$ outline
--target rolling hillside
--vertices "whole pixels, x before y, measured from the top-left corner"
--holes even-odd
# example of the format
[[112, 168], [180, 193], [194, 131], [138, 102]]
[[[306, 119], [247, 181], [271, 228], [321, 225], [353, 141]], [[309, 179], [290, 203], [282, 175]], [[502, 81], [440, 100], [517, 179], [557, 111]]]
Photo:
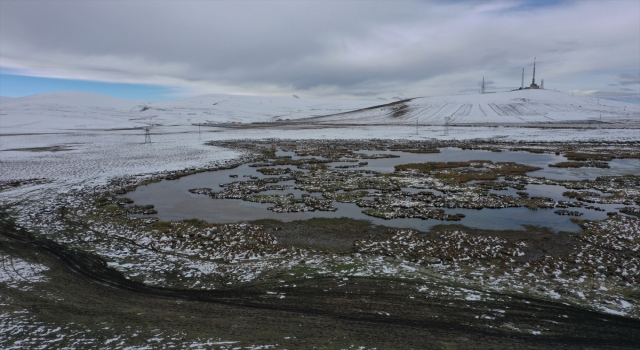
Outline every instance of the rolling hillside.
[[621, 102], [601, 99], [573, 96], [567, 93], [545, 90], [523, 90], [500, 93], [416, 98], [358, 110], [308, 119], [320, 123], [369, 124], [402, 124], [419, 122], [421, 124], [444, 124], [446, 116], [450, 118], [450, 122], [456, 124], [511, 123], [587, 122], [591, 120], [600, 120], [600, 114], [603, 122], [640, 122], [640, 106]]
[[397, 124], [443, 125], [447, 116], [452, 124], [571, 123], [582, 123], [602, 118], [603, 122], [640, 123], [640, 106], [621, 102], [574, 96], [566, 93], [546, 90], [527, 90], [504, 93], [426, 97], [416, 98], [384, 104], [379, 100], [334, 100], [260, 97], [256, 96], [208, 95], [179, 100], [150, 102], [126, 100], [85, 92], [61, 92], [29, 96], [21, 98], [2, 98], [0, 108], [0, 134], [56, 132], [74, 130], [138, 128], [148, 126], [191, 126], [198, 123], [206, 123], [210, 125], [222, 125], [295, 121], [303, 123], [384, 125]]

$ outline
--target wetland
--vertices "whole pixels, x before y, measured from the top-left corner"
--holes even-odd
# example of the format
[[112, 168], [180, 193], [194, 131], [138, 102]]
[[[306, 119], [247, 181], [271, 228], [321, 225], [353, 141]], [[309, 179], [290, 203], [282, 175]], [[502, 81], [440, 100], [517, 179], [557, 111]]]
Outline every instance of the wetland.
[[[197, 218], [213, 222], [230, 222], [272, 219], [285, 221], [346, 217], [358, 220], [367, 220], [379, 225], [425, 230], [444, 221], [456, 221], [464, 225], [481, 229], [523, 229], [524, 225], [541, 225], [560, 231], [578, 232], [581, 228], [568, 216], [579, 216], [583, 219], [601, 220], [610, 215], [636, 209], [638, 205], [633, 196], [626, 200], [606, 199], [626, 186], [611, 187], [609, 182], [597, 179], [601, 176], [640, 174], [640, 159], [609, 159], [609, 168], [555, 168], [549, 166], [563, 162], [564, 156], [551, 153], [535, 153], [523, 151], [467, 150], [452, 147], [426, 150], [383, 148], [376, 150], [370, 144], [367, 149], [358, 149], [322, 151], [310, 147], [275, 149], [264, 153], [273, 156], [242, 164], [234, 168], [196, 174], [144, 186], [126, 195], [137, 203], [154, 205], [159, 220], [176, 220]], [[577, 200], [564, 196], [568, 188], [580, 188], [583, 194], [588, 189], [590, 197]]]

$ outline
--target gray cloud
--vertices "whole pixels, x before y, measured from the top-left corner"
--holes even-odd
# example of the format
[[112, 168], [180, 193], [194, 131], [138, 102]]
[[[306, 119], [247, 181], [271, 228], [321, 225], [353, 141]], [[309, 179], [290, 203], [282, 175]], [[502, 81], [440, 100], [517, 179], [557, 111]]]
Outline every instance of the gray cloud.
[[635, 72], [637, 73], [623, 73], [619, 74], [620, 84], [621, 85], [627, 85], [640, 84], [640, 72]]
[[[186, 89], [192, 93], [224, 92], [291, 95], [378, 96], [390, 98], [400, 91], [409, 97], [467, 91], [485, 76], [491, 76], [490, 85], [496, 80], [520, 87], [520, 68], [527, 67], [526, 80], [530, 79], [532, 57], [539, 55], [538, 75], [546, 80], [569, 84], [576, 76], [598, 71], [627, 71], [638, 67], [640, 40], [637, 17], [638, 3], [628, 1], [572, 2], [537, 8], [529, 2], [477, 1], [447, 3], [410, 1], [399, 2], [255, 1], [162, 1], [24, 1], [2, 0], [0, 15], [0, 66], [21, 70], [27, 74], [82, 79], [167, 85]], [[624, 73], [619, 76], [621, 85], [638, 84], [640, 74]], [[585, 91], [592, 86], [577, 86]]]

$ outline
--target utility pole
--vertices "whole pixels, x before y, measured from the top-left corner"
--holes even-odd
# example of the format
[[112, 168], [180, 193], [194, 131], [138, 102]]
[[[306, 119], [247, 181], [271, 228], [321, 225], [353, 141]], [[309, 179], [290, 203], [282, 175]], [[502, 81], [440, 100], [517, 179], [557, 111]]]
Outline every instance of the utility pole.
[[485, 92], [485, 85], [484, 76], [483, 78], [481, 88], [481, 94], [484, 94]]
[[452, 117], [445, 117], [445, 136], [448, 136], [449, 134], [449, 122], [451, 118]]
[[522, 69], [522, 75], [521, 84], [521, 88], [519, 89], [523, 89], [524, 87], [524, 73], [525, 69], [523, 67]]
[[416, 117], [416, 135], [418, 135], [418, 119], [420, 118]]
[[198, 123], [199, 131], [199, 140], [201, 140], [201, 123]]

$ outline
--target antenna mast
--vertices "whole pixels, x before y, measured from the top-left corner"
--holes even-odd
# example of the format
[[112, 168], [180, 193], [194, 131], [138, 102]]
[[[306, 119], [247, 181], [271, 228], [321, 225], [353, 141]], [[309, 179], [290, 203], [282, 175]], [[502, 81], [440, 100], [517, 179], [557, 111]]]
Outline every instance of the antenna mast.
[[535, 64], [536, 58], [534, 57], [533, 75], [532, 84], [533, 85], [535, 85]]

